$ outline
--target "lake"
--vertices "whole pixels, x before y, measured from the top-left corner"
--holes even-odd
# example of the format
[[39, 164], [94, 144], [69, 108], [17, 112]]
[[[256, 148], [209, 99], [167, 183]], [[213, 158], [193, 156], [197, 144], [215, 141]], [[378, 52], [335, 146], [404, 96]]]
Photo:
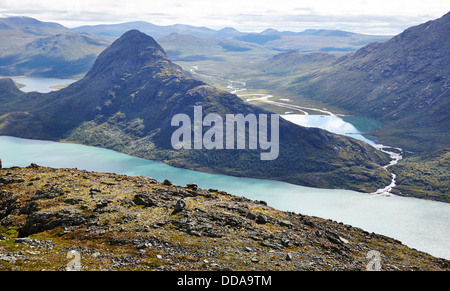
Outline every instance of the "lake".
[[213, 188], [223, 190], [235, 195], [242, 196], [255, 200], [264, 200], [270, 206], [283, 210], [330, 219], [361, 228], [367, 231], [382, 234], [399, 240], [410, 247], [423, 251], [435, 256], [450, 259], [450, 204], [395, 196], [386, 196], [360, 193], [346, 190], [333, 190], [304, 187], [276, 181], [241, 178], [210, 174], [175, 168], [157, 162], [136, 158], [109, 150], [81, 145], [24, 139], [4, 136], [0, 136], [0, 154], [4, 167], [19, 166], [24, 167], [31, 163], [58, 168], [76, 168], [91, 171], [115, 173], [136, 176], [149, 176], [161, 181], [169, 179], [176, 184], [184, 186], [188, 183], [195, 183], [206, 189]]
[[69, 79], [46, 78], [19, 77], [21, 78], [13, 78], [14, 81], [25, 86], [19, 89], [25, 92], [30, 92], [35, 91], [43, 93], [47, 93], [49, 92], [59, 90], [51, 87], [55, 86], [68, 85], [76, 81], [77, 80]]

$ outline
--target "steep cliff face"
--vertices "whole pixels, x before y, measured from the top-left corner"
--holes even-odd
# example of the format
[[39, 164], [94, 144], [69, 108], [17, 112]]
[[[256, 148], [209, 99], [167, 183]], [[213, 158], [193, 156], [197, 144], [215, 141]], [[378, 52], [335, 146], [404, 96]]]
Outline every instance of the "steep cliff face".
[[[217, 113], [225, 120], [226, 114], [270, 114], [260, 108], [247, 104], [235, 95], [215, 88], [202, 82], [188, 78], [180, 67], [169, 60], [161, 46], [152, 38], [136, 30], [126, 33], [100, 54], [92, 68], [84, 78], [59, 91], [46, 94], [17, 94], [14, 101], [5, 97], [4, 102], [9, 106], [0, 108], [0, 134], [39, 139], [65, 140], [108, 148], [145, 158], [163, 161], [172, 165], [198, 170], [235, 175], [280, 180], [309, 186], [346, 188], [364, 191], [374, 191], [389, 183], [389, 174], [381, 167], [387, 162], [387, 156], [368, 145], [353, 139], [336, 135], [319, 129], [299, 127], [281, 118], [279, 124], [279, 154], [277, 160], [261, 161], [260, 153], [267, 151], [260, 148], [237, 150], [174, 150], [171, 143], [171, 137], [175, 129], [170, 123], [174, 115], [182, 113], [194, 120], [194, 106], [201, 106], [203, 115]], [[205, 126], [202, 133], [208, 131]]]

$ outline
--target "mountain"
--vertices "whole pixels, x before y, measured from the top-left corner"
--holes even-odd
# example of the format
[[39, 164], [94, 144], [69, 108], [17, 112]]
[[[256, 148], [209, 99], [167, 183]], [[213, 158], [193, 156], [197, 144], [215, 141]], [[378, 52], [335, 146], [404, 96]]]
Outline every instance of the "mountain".
[[361, 34], [338, 30], [310, 29], [300, 32], [282, 31], [282, 32], [269, 28], [260, 33], [251, 33], [233, 38], [234, 39], [258, 44], [273, 50], [284, 51], [297, 50], [301, 52], [326, 52], [339, 53], [355, 51], [363, 46], [376, 41], [381, 42], [389, 39], [392, 36], [369, 35]]
[[[283, 119], [279, 120], [279, 154], [276, 160], [261, 160], [262, 149], [249, 150], [247, 145], [246, 149], [236, 150], [225, 149], [221, 150], [174, 150], [170, 139], [175, 129], [171, 124], [173, 116], [183, 113], [194, 120], [194, 106], [202, 106], [203, 114], [216, 113], [225, 120], [227, 114], [270, 114], [255, 106], [249, 105], [233, 94], [215, 88], [200, 81], [188, 78], [181, 68], [169, 60], [163, 48], [151, 37], [136, 30], [128, 31], [99, 55], [92, 68], [82, 79], [61, 90], [44, 94], [34, 93], [20, 93], [10, 80], [0, 82], [0, 134], [30, 138], [75, 142], [108, 148], [140, 157], [164, 162], [174, 166], [210, 172], [239, 176], [272, 179], [318, 187], [344, 188], [362, 191], [373, 191], [390, 183], [390, 174], [381, 166], [388, 163], [389, 158], [371, 146], [351, 138], [337, 135], [315, 128], [306, 128], [295, 125]], [[208, 130], [204, 126], [203, 133]]]
[[[186, 62], [203, 61], [212, 60], [216, 62], [225, 62], [229, 63], [244, 62], [248, 62], [253, 59], [261, 60], [269, 57], [276, 53], [273, 51], [256, 44], [229, 39], [222, 39], [201, 37], [197, 37], [189, 35], [184, 35], [176, 33], [173, 33], [157, 40], [158, 41], [172, 60], [177, 62], [181, 61]], [[225, 66], [228, 64], [222, 64]]]
[[72, 30], [80, 32], [86, 32], [94, 35], [114, 37], [118, 37], [127, 31], [134, 29], [141, 31], [157, 39], [163, 38], [173, 33], [203, 38], [230, 39], [262, 45], [267, 49], [281, 51], [298, 50], [302, 52], [327, 52], [340, 53], [344, 52], [355, 51], [365, 45], [375, 41], [385, 41], [392, 36], [367, 35], [337, 30], [309, 29], [301, 32], [283, 31], [279, 31], [269, 28], [260, 33], [249, 33], [241, 32], [231, 27], [216, 30], [205, 27], [199, 27], [180, 24], [165, 26], [161, 26], [143, 21], [136, 21], [116, 24], [88, 25], [75, 28]]
[[404, 148], [404, 158], [396, 165], [390, 168], [397, 176], [397, 185], [392, 192], [396, 194], [443, 201], [449, 201], [450, 181], [449, 165], [450, 161], [450, 136], [448, 132], [450, 125], [450, 34], [450, 12], [440, 18], [407, 29], [403, 32], [387, 41], [371, 43], [355, 52], [338, 57], [323, 56], [291, 52], [278, 55], [261, 64], [261, 70], [279, 81], [270, 84], [280, 84], [295, 96], [344, 110], [352, 114], [370, 117], [383, 123], [382, 127], [373, 133], [384, 144]]
[[[404, 245], [400, 241], [339, 222], [275, 209], [263, 201], [255, 201], [216, 189], [202, 189], [193, 184], [182, 186], [173, 184], [169, 181], [159, 182], [149, 177], [135, 177], [106, 173], [97, 173], [73, 169], [61, 169], [47, 168], [33, 164], [25, 168], [6, 168], [0, 170], [0, 244], [0, 270], [30, 271], [53, 270], [58, 271], [65, 267], [69, 270], [98, 271], [106, 270], [115, 271], [224, 271], [316, 271], [347, 270], [362, 271], [367, 270], [400, 271], [450, 271], [450, 260], [435, 257]], [[269, 277], [265, 275], [259, 277], [258, 285], [262, 285]], [[160, 278], [162, 272], [154, 272], [156, 281]], [[296, 284], [298, 280], [296, 273], [292, 278], [292, 284]]]
[[[372, 43], [362, 48], [355, 53], [343, 56], [334, 63], [323, 70], [297, 80], [292, 84], [297, 92], [318, 100], [378, 119], [391, 127], [405, 130], [404, 136], [420, 143], [415, 145], [403, 145], [411, 150], [422, 150], [436, 146], [450, 145], [450, 139], [447, 132], [450, 127], [450, 87], [448, 77], [450, 73], [450, 36], [448, 32], [450, 28], [450, 12], [441, 18], [407, 29], [402, 33], [383, 43]], [[429, 139], [430, 135], [442, 133], [440, 139]]]
[[220, 30], [215, 30], [205, 27], [199, 27], [181, 24], [178, 24], [166, 26], [161, 26], [143, 21], [136, 21], [134, 22], [130, 22], [115, 24], [93, 25], [88, 25], [75, 28], [73, 30], [81, 32], [87, 32], [91, 34], [104, 36], [119, 37], [126, 32], [133, 29], [141, 31], [155, 38], [161, 38], [173, 33], [196, 36], [197, 37], [224, 38], [232, 38], [244, 34], [233, 28], [227, 27]]
[[61, 25], [54, 23], [42, 22], [33, 18], [23, 17], [0, 18], [0, 75], [9, 76], [25, 75], [39, 77], [56, 77], [60, 78], [71, 77], [78, 75], [83, 74], [89, 70], [99, 53], [105, 49], [111, 42], [109, 39], [88, 34], [75, 32]]

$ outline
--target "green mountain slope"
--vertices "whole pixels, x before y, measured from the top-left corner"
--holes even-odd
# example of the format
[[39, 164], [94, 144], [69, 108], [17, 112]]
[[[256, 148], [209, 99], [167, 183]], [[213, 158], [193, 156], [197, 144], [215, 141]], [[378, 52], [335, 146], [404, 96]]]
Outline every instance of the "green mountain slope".
[[161, 46], [152, 38], [136, 30], [126, 33], [100, 54], [92, 68], [83, 79], [59, 91], [44, 94], [34, 93], [20, 93], [9, 80], [0, 82], [0, 134], [39, 139], [63, 140], [108, 148], [144, 158], [162, 161], [175, 166], [204, 171], [240, 176], [273, 179], [304, 185], [319, 187], [352, 189], [362, 191], [373, 191], [390, 183], [390, 175], [380, 166], [388, 163], [388, 157], [370, 146], [354, 139], [336, 135], [316, 128], [304, 128], [281, 119], [279, 127], [280, 141], [278, 159], [270, 161], [261, 161], [260, 156], [261, 150], [173, 150], [170, 138], [175, 129], [170, 125], [174, 114], [185, 113], [193, 120], [193, 106], [203, 106], [203, 114], [216, 113], [225, 118], [225, 114], [259, 114], [268, 113], [257, 107], [247, 104], [235, 95], [215, 88], [200, 81], [188, 78], [180, 67], [170, 61]]

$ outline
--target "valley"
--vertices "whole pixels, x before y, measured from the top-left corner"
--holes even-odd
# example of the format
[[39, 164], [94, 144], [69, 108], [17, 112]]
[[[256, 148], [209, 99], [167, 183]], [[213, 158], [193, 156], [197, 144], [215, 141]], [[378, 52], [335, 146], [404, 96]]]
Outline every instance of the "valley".
[[[377, 143], [364, 136], [364, 133], [359, 132], [352, 124], [348, 124], [349, 126], [343, 128], [339, 125], [345, 122], [334, 114], [325, 108], [321, 109], [301, 106], [289, 103], [292, 100], [284, 98], [276, 98], [280, 101], [273, 101], [274, 95], [250, 93], [244, 94], [238, 93], [247, 90], [244, 85], [248, 82], [232, 80], [226, 80], [220, 77], [219, 81], [228, 81], [227, 89], [231, 90], [231, 93], [235, 94], [247, 102], [267, 104], [273, 107], [281, 108], [285, 110], [290, 109], [294, 111], [280, 112], [281, 117], [294, 123], [300, 126], [317, 127], [335, 133], [350, 136], [372, 145], [379, 150], [387, 154], [391, 157], [391, 161], [383, 167], [388, 171], [388, 168], [397, 164], [402, 158], [403, 150], [400, 148], [394, 148]], [[396, 182], [397, 174], [390, 173], [392, 177], [391, 182], [388, 186], [378, 189], [373, 193], [379, 195], [392, 195], [392, 192], [396, 186]], [[199, 66], [194, 66], [189, 70], [193, 74], [211, 80], [215, 77], [198, 73]], [[326, 122], [318, 122], [311, 119], [310, 115], [320, 116]], [[294, 112], [299, 112], [303, 117], [300, 121]], [[334, 117], [334, 119], [327, 119], [324, 115]], [[271, 110], [275, 112], [280, 110]]]
[[[440, 270], [449, 268], [450, 178], [450, 85], [449, 80], [450, 12], [441, 17], [406, 29], [397, 35], [373, 35], [330, 29], [309, 29], [293, 32], [268, 28], [261, 32], [243, 32], [230, 27], [219, 29], [178, 24], [164, 26], [142, 21], [68, 28], [62, 25], [26, 17], [0, 17], [0, 228], [0, 269], [20, 269], [61, 268], [62, 253], [70, 243], [88, 257], [87, 268], [117, 270], [361, 270], [369, 253], [383, 254], [383, 270]], [[36, 256], [28, 250], [28, 244], [43, 252], [48, 256]]]
[[[344, 119], [350, 118], [354, 120], [370, 118], [369, 123], [376, 125], [362, 130], [369, 140], [404, 149], [402, 156], [395, 165], [389, 166], [390, 174], [393, 178], [390, 187], [397, 181], [396, 186], [387, 188], [391, 194], [412, 196], [441, 201], [449, 201], [448, 192], [450, 185], [445, 182], [448, 177], [448, 171], [435, 166], [449, 161], [445, 154], [445, 135], [426, 130], [418, 129], [420, 136], [409, 130], [398, 130], [395, 124], [354, 108], [350, 108], [296, 91], [298, 81], [332, 67], [339, 60], [348, 58], [354, 53], [330, 52], [304, 52], [298, 51], [280, 52], [254, 42], [245, 42], [235, 39], [213, 38], [204, 35], [192, 36], [173, 33], [158, 39], [170, 58], [176, 61], [188, 76], [239, 96], [243, 100], [265, 110], [283, 115], [295, 113], [305, 115], [335, 115]], [[428, 162], [422, 158], [422, 163], [434, 166], [425, 168], [429, 175], [437, 175], [436, 179], [430, 179], [421, 171], [414, 171], [411, 167], [421, 168], [420, 164], [414, 162], [418, 156], [425, 157], [422, 153], [428, 148], [435, 148], [438, 144], [437, 153], [442, 148], [444, 155], [439, 157], [440, 163]], [[387, 155], [394, 156], [395, 152], [387, 151]], [[424, 140], [426, 132], [431, 138]], [[421, 142], [417, 143], [418, 138]]]

